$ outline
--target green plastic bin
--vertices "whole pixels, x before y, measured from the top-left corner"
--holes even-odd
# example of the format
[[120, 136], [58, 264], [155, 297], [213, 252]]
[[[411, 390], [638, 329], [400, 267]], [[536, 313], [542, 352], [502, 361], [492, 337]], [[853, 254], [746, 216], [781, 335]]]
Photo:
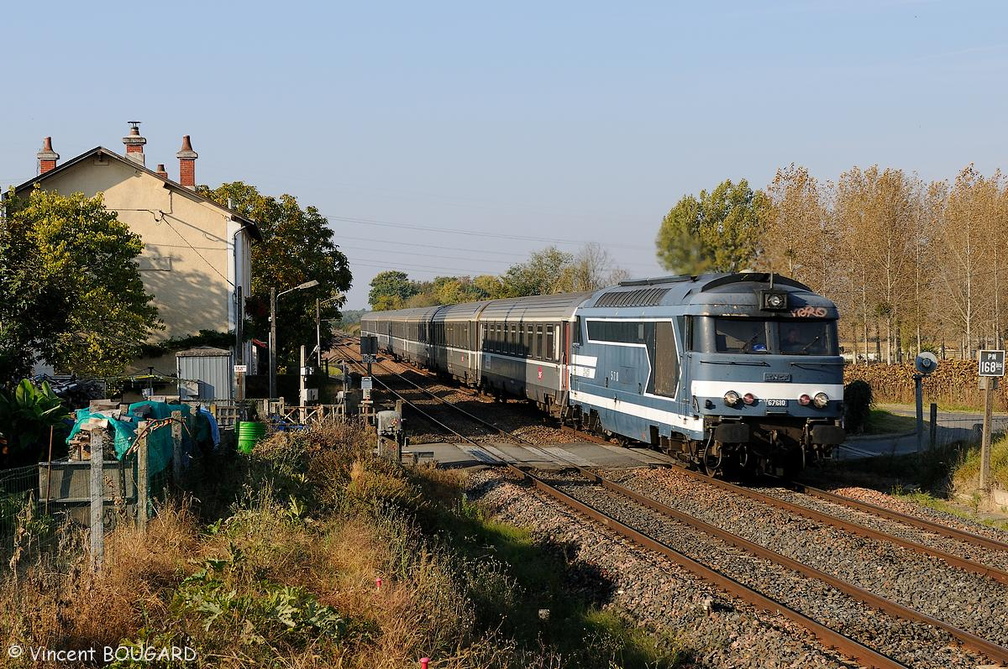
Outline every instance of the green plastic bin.
[[238, 423], [238, 450], [243, 453], [248, 454], [252, 452], [256, 443], [266, 434], [266, 424], [262, 422], [243, 421]]

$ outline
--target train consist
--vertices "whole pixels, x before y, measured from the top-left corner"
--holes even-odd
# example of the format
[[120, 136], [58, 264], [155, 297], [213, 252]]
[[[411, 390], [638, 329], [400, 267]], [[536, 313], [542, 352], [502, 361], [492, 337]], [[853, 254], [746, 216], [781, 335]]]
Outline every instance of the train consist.
[[568, 424], [626, 442], [642, 442], [675, 455], [713, 475], [735, 470], [786, 473], [800, 470], [809, 459], [825, 457], [843, 440], [843, 361], [839, 353], [836, 305], [797, 281], [764, 272], [669, 277], [626, 282], [594, 292], [504, 299], [462, 304], [368, 313], [361, 318], [362, 335], [375, 335], [381, 352], [449, 376], [491, 395], [526, 398]]

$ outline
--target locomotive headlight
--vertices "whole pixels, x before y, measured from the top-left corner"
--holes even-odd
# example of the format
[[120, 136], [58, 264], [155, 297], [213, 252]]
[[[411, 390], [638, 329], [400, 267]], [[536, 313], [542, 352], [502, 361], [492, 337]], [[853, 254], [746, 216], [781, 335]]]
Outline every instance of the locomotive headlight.
[[811, 397], [807, 394], [802, 394], [798, 399], [799, 404], [802, 406], [808, 406], [812, 401]]
[[735, 390], [730, 390], [725, 393], [724, 397], [724, 401], [726, 405], [730, 407], [734, 407], [738, 404], [740, 400], [740, 396]]
[[746, 405], [753, 405], [756, 401], [755, 396], [751, 393], [747, 393], [743, 396], [743, 400]]
[[829, 401], [829, 397], [823, 392], [818, 392], [813, 398], [813, 403], [816, 408], [822, 409], [827, 406]]

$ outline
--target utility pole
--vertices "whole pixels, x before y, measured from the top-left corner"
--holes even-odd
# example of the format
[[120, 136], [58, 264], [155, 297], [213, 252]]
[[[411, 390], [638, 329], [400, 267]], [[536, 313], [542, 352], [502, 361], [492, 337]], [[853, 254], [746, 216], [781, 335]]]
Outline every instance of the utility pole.
[[276, 351], [276, 304], [277, 298], [275, 286], [270, 288], [270, 320], [269, 343], [269, 400], [276, 399], [276, 364], [277, 360]]
[[321, 300], [316, 297], [316, 317], [315, 321], [316, 325], [316, 331], [317, 345], [316, 349], [317, 353], [317, 368], [320, 372], [322, 368], [321, 330], [320, 326], [321, 322]]

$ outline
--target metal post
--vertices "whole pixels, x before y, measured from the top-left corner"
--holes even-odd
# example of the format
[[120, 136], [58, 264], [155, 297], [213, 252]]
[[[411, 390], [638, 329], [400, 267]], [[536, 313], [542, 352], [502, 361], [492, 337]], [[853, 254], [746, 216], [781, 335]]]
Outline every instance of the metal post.
[[[234, 362], [235, 366], [244, 364], [244, 348], [243, 344], [244, 334], [244, 316], [242, 285], [236, 286], [236, 316], [235, 327], [236, 339], [235, 358]], [[236, 372], [235, 393], [236, 399], [240, 401], [244, 399], [244, 373]]]
[[930, 448], [933, 449], [936, 447], [937, 439], [937, 415], [938, 407], [936, 403], [930, 403]]
[[921, 453], [923, 440], [923, 418], [922, 395], [922, 380], [923, 376], [920, 374], [914, 374], [916, 409], [916, 426], [917, 448], [917, 453]]
[[306, 363], [306, 353], [305, 346], [301, 344], [300, 349], [299, 389], [299, 395], [300, 399], [299, 406], [299, 423], [303, 425], [306, 423], [306, 410], [305, 406], [307, 402], [306, 373], [305, 367]]
[[103, 442], [103, 430], [95, 429], [91, 431], [90, 444], [90, 524], [91, 566], [94, 571], [101, 571], [104, 559], [104, 487], [103, 464], [104, 453]]
[[269, 344], [269, 399], [275, 399], [277, 396], [276, 381], [277, 383], [276, 374], [277, 356], [276, 348], [277, 344], [276, 327], [276, 289], [271, 286], [270, 293], [270, 321]]
[[137, 427], [137, 433], [143, 435], [137, 441], [137, 488], [138, 492], [137, 511], [138, 526], [141, 531], [145, 531], [147, 526], [149, 506], [150, 485], [149, 474], [149, 453], [146, 433], [147, 421], [141, 421]]
[[984, 376], [980, 378], [980, 388], [984, 390], [984, 409], [983, 430], [981, 444], [981, 461], [979, 486], [981, 491], [988, 492], [991, 486], [990, 466], [991, 462], [991, 436], [992, 422], [993, 392], [997, 385], [997, 377]]
[[185, 455], [182, 440], [182, 415], [181, 411], [172, 411], [170, 415], [172, 419], [171, 426], [172, 449], [173, 455], [173, 471], [176, 485], [180, 485], [183, 468], [183, 459]]

